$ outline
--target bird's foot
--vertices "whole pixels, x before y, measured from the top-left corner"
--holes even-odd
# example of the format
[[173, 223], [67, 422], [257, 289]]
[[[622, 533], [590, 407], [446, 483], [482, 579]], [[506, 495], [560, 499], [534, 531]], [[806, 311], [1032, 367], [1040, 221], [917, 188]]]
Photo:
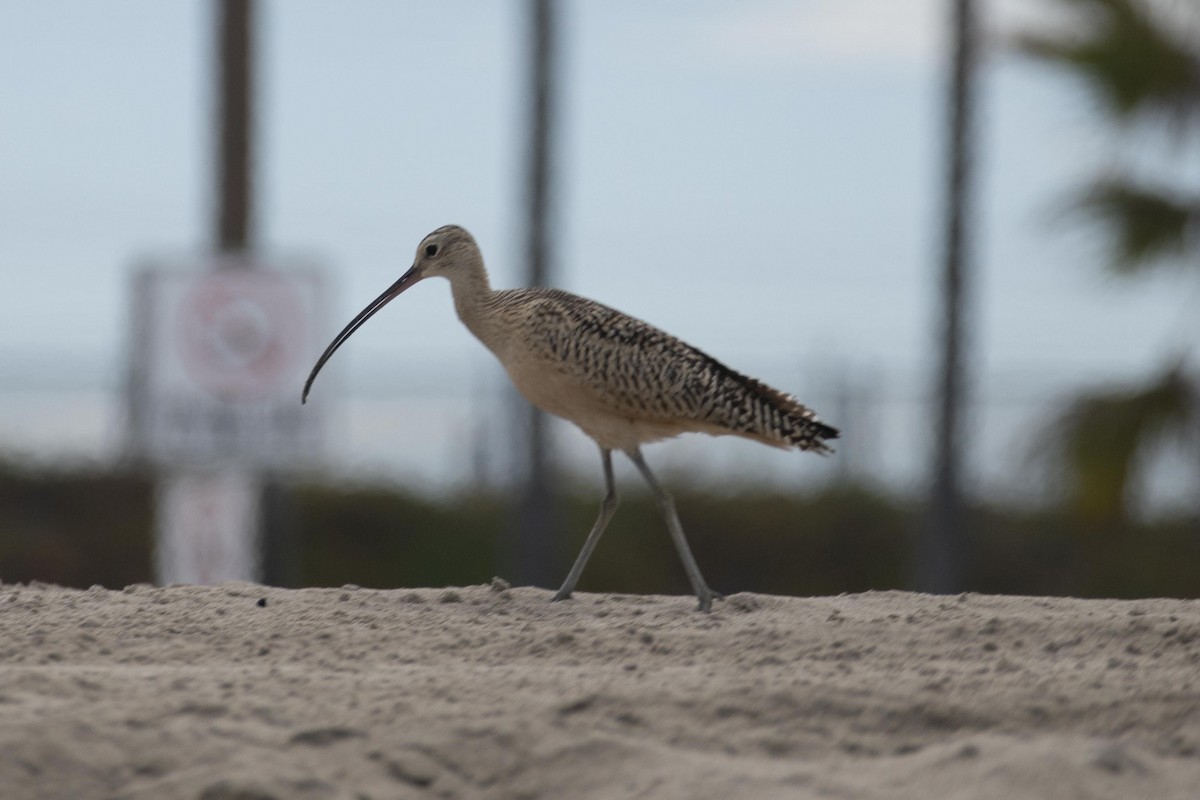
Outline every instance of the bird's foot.
[[707, 613], [711, 612], [713, 600], [725, 600], [724, 596], [705, 587], [702, 592], [697, 593], [697, 597], [699, 602], [697, 610], [701, 612]]
[[570, 599], [572, 595], [572, 591], [561, 589], [551, 598], [551, 602], [557, 602], [565, 600]]

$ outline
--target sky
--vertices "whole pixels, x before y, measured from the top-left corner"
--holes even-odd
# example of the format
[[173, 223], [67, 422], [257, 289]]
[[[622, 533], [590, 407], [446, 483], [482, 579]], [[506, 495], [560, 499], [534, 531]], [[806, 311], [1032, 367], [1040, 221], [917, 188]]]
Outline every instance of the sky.
[[[556, 172], [557, 284], [640, 317], [812, 403], [835, 401], [834, 383], [863, 380], [887, 407], [864, 421], [873, 438], [845, 443], [861, 467], [918, 481], [931, 420], [922, 399], [935, 353], [935, 276], [940, 252], [945, 2], [930, 0], [640, 2], [562, 3], [560, 131]], [[119, 394], [129, 337], [130, 276], [136, 265], [205, 253], [212, 231], [211, 5], [203, 2], [51, 1], [0, 5], [0, 265], [7, 282], [0, 307], [0, 452], [95, 455], [119, 445]], [[422, 235], [446, 222], [466, 225], [481, 243], [496, 287], [522, 284], [523, 2], [292, 2], [262, 5], [257, 230], [260, 244], [273, 258], [319, 264], [332, 278], [330, 335], [405, 270]], [[1012, 434], [1072, 390], [1146, 375], [1170, 348], [1195, 347], [1198, 327], [1181, 312], [1179, 283], [1164, 279], [1128, 284], [1101, 275], [1099, 240], [1057, 210], [1072, 187], [1140, 150], [1163, 151], [1150, 134], [1108, 131], [1079, 86], [1003, 47], [1012, 30], [1055, 22], [1042, 0], [995, 0], [983, 4], [989, 45], [981, 72], [970, 365], [981, 401], [978, 469], [1019, 471]], [[410, 480], [443, 483], [473, 457], [481, 412], [502, 374], [455, 318], [446, 286], [427, 281], [371, 321], [337, 357], [350, 398], [333, 445], [336, 464], [393, 465]], [[680, 442], [664, 460], [677, 466], [705, 459], [715, 481], [727, 470], [775, 470], [782, 456], [745, 442], [724, 450]], [[1168, 155], [1175, 172], [1200, 176], [1199, 160], [1175, 150]], [[397, 414], [395, 395], [406, 391], [419, 411]], [[577, 433], [561, 433], [580, 454], [590, 447]]]

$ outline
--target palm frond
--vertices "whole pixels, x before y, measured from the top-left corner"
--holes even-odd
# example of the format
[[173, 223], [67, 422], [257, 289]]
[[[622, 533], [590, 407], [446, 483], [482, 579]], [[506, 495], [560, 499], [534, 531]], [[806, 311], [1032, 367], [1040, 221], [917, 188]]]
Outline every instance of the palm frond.
[[1128, 390], [1108, 391], [1076, 398], [1044, 431], [1048, 453], [1064, 481], [1070, 506], [1083, 516], [1100, 521], [1112, 521], [1125, 517], [1136, 492], [1135, 478], [1148, 452], [1174, 434], [1186, 440], [1200, 424], [1200, 381], [1185, 371], [1181, 364], [1175, 364], [1145, 385]]
[[1183, 267], [1200, 268], [1200, 258], [1192, 257], [1200, 247], [1200, 196], [1184, 195], [1168, 189], [1138, 185], [1127, 179], [1105, 177], [1075, 196], [1070, 203], [1073, 210], [1101, 224], [1110, 233], [1110, 269], [1118, 275], [1137, 275], [1153, 267], [1171, 264]]
[[1146, 0], [1057, 0], [1078, 10], [1080, 24], [1069, 33], [1025, 33], [1016, 37], [1016, 47], [1026, 54], [1066, 68], [1081, 78], [1114, 116], [1124, 120], [1143, 113], [1158, 116], [1179, 125], [1200, 119], [1200, 45], [1188, 38], [1190, 34], [1169, 29], [1163, 18], [1153, 14]]

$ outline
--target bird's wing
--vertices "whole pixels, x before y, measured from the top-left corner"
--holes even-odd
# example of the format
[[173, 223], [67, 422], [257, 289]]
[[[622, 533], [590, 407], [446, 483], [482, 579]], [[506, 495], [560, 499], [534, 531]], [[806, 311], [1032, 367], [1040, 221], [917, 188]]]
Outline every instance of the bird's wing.
[[568, 293], [555, 290], [538, 290], [527, 319], [529, 343], [539, 357], [584, 386], [616, 413], [650, 421], [689, 421], [711, 426], [780, 446], [825, 451], [822, 439], [837, 437], [837, 430], [817, 421], [815, 413], [790, 395], [735, 371], [700, 350], [651, 325], [602, 304]]

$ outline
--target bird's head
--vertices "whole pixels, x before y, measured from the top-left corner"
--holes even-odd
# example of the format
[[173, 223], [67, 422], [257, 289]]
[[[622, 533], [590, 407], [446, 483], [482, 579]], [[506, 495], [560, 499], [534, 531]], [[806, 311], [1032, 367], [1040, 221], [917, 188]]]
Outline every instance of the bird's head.
[[428, 277], [441, 276], [452, 280], [459, 275], [482, 269], [482, 261], [479, 249], [470, 233], [456, 225], [446, 225], [427, 235], [418, 246], [412, 266], [391, 286], [358, 314], [333, 340], [318, 360], [306, 382], [302, 394], [302, 403], [305, 401], [318, 372], [340, 346], [375, 313], [416, 283]]
[[456, 225], [446, 225], [425, 236], [417, 247], [412, 267], [409, 272], [414, 273], [413, 282], [428, 277], [440, 276], [450, 278], [463, 269], [473, 267], [475, 262], [480, 259], [479, 249], [474, 239], [468, 231]]

